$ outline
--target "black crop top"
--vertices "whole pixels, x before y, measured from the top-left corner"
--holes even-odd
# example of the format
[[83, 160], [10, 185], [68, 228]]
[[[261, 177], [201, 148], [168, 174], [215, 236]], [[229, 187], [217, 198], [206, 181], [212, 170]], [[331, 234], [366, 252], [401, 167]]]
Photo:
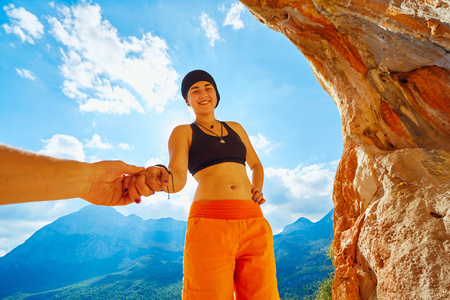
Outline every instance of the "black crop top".
[[245, 146], [238, 134], [224, 122], [221, 122], [228, 132], [227, 136], [223, 136], [224, 143], [220, 143], [220, 137], [210, 135], [204, 132], [194, 123], [190, 124], [192, 129], [192, 140], [189, 152], [188, 168], [191, 174], [194, 175], [199, 171], [210, 166], [226, 162], [233, 162], [245, 165], [247, 151]]

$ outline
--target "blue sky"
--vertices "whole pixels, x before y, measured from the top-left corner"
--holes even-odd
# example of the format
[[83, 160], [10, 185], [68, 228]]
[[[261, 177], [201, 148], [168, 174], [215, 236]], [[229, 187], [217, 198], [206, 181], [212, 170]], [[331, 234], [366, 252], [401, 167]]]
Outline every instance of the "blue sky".
[[[275, 233], [302, 216], [317, 221], [332, 209], [332, 182], [342, 151], [342, 139], [339, 113], [333, 101], [316, 80], [309, 65], [301, 53], [285, 36], [268, 28], [255, 19], [247, 9], [236, 1], [177, 0], [103, 1], [14, 1], [3, 1], [0, 13], [0, 129], [0, 143], [43, 154], [89, 162], [115, 159], [142, 166], [168, 162], [167, 141], [171, 130], [177, 125], [193, 122], [193, 115], [181, 98], [179, 87], [184, 74], [194, 69], [205, 69], [215, 78], [222, 99], [215, 113], [219, 120], [240, 122], [246, 130], [264, 166], [266, 177], [263, 191], [267, 201], [262, 208]], [[0, 257], [21, 243], [38, 229], [63, 215], [76, 211], [88, 203], [79, 199], [0, 206]], [[186, 220], [196, 182], [190, 177], [184, 190], [170, 199], [161, 194], [147, 198], [139, 205], [133, 204], [116, 209], [126, 215], [133, 213], [145, 219], [167, 217]]]

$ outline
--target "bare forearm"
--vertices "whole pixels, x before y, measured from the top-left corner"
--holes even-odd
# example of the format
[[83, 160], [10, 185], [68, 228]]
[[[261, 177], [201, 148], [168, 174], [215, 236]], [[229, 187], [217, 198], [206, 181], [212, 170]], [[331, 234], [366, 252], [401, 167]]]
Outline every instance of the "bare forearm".
[[182, 190], [184, 187], [186, 183], [187, 179], [186, 173], [185, 171], [183, 175], [183, 172], [178, 170], [174, 168], [170, 168], [170, 164], [168, 169], [169, 169], [172, 175], [170, 176], [168, 188], [171, 193], [176, 193]]
[[264, 179], [264, 171], [263, 166], [259, 164], [259, 165], [253, 167], [252, 172], [252, 186], [260, 191], [262, 191]]
[[0, 184], [2, 192], [0, 195], [0, 204], [4, 204], [26, 202], [74, 198], [83, 196], [89, 187], [89, 164], [70, 160], [57, 159], [28, 152], [0, 145]]

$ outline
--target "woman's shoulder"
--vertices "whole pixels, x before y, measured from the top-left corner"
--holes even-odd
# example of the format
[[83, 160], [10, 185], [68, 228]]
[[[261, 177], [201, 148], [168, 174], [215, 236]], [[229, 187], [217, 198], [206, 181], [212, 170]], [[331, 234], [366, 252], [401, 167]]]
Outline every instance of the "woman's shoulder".
[[192, 131], [190, 124], [182, 124], [184, 125], [179, 125], [174, 128], [172, 132], [172, 136], [176, 136], [191, 135]]
[[221, 122], [225, 123], [231, 127], [239, 127], [243, 128], [242, 127], [238, 122], [230, 121], [223, 121]]
[[229, 126], [234, 130], [238, 132], [240, 132], [244, 131], [243, 127], [237, 122], [231, 121], [222, 121], [225, 123]]
[[183, 125], [178, 125], [173, 129], [176, 130], [187, 130], [191, 128], [191, 124], [181, 124]]

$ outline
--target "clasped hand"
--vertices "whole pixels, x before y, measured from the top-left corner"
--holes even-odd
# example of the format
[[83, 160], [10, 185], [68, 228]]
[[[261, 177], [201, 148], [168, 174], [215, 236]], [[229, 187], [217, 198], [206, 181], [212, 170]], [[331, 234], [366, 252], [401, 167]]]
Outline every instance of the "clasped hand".
[[127, 175], [124, 179], [122, 185], [122, 190], [123, 196], [131, 202], [140, 203], [141, 201], [141, 196], [149, 196], [153, 195], [156, 191], [164, 191], [167, 187], [169, 183], [170, 178], [169, 174], [165, 168], [157, 166], [151, 166], [137, 174], [133, 175]]

